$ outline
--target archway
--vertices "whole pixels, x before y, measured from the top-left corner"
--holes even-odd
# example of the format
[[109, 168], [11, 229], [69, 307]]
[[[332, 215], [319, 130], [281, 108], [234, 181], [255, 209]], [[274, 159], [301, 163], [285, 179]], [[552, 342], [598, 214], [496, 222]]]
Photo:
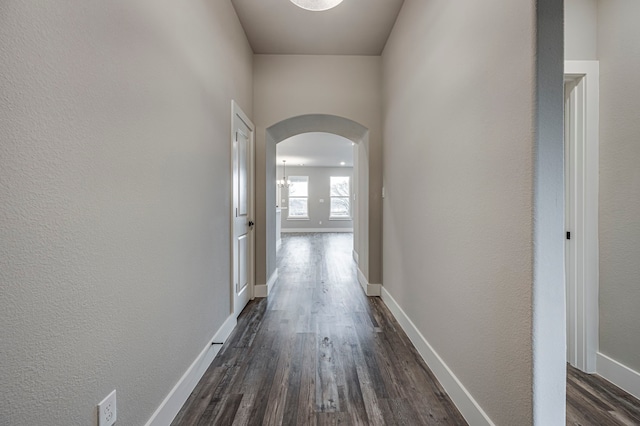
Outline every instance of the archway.
[[324, 114], [308, 114], [293, 117], [283, 120], [267, 128], [265, 140], [265, 180], [256, 184], [262, 185], [265, 192], [264, 205], [265, 216], [264, 237], [265, 248], [264, 259], [256, 259], [258, 263], [264, 262], [267, 280], [266, 284], [256, 285], [256, 296], [265, 297], [277, 279], [276, 258], [276, 145], [287, 138], [304, 133], [319, 132], [332, 133], [348, 139], [355, 143], [357, 147], [354, 157], [354, 259], [358, 265], [359, 279], [367, 295], [379, 295], [380, 285], [368, 284], [370, 259], [369, 182], [369, 129], [355, 121], [342, 117]]

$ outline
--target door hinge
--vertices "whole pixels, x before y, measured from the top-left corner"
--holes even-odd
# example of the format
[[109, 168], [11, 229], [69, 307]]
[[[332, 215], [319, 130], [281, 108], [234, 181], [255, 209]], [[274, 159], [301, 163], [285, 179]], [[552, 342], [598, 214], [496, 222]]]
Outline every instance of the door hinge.
[[568, 231], [566, 233], [566, 239], [569, 240], [571, 239], [571, 233], [572, 232]]

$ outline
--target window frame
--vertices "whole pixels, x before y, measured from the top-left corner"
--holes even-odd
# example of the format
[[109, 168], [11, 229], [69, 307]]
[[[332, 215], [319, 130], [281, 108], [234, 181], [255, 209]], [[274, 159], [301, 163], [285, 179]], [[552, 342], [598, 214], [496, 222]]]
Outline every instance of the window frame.
[[[292, 196], [290, 192], [290, 188], [287, 188], [287, 220], [309, 220], [309, 183], [310, 181], [309, 176], [295, 175], [297, 176], [289, 176], [288, 179], [289, 181], [293, 182], [297, 179], [304, 179], [306, 182], [306, 196]], [[296, 199], [304, 200], [306, 205], [306, 215], [302, 216], [291, 216], [291, 199]]]
[[[330, 198], [329, 209], [329, 220], [339, 221], [341, 220], [348, 221], [353, 220], [352, 206], [351, 193], [352, 195], [351, 186], [351, 176], [346, 176], [342, 175], [340, 176], [330, 176], [329, 183], [329, 194]], [[332, 183], [332, 179], [339, 178], [347, 179], [348, 185], [347, 184], [348, 195], [331, 195]], [[333, 216], [332, 211], [333, 199], [346, 199], [348, 202], [348, 216]]]

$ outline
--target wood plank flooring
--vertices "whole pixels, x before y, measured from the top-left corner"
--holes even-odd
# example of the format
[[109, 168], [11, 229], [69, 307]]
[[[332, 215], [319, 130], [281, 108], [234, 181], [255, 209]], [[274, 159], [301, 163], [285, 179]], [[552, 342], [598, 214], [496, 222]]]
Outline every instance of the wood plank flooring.
[[367, 298], [358, 284], [355, 266], [351, 256], [353, 234], [293, 234], [284, 237], [278, 258], [279, 280], [269, 298], [252, 300], [239, 318], [238, 325], [172, 424], [177, 425], [461, 425], [467, 424], [386, 307], [379, 298]]
[[567, 372], [567, 425], [576, 426], [599, 425], [597, 426], [624, 425], [629, 426], [640, 425], [640, 401], [631, 395], [598, 376], [586, 374], [570, 366]]
[[[462, 425], [466, 423], [381, 300], [365, 296], [358, 284], [355, 267], [351, 257], [352, 234], [292, 234], [284, 237], [278, 258], [279, 280], [268, 299], [257, 299], [249, 304], [239, 318], [238, 325], [172, 424], [177, 426], [208, 425]], [[640, 425], [640, 401], [598, 376], [588, 375], [569, 367], [567, 377], [567, 425], [576, 426]]]

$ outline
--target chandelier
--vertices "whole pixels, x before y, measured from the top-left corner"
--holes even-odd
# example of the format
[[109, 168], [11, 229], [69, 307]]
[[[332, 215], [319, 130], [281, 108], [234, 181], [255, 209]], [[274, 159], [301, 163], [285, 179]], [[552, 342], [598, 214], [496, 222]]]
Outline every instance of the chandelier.
[[277, 181], [277, 184], [279, 188], [288, 188], [291, 186], [291, 182], [286, 176], [286, 160], [282, 160], [283, 162], [283, 177], [282, 179]]

